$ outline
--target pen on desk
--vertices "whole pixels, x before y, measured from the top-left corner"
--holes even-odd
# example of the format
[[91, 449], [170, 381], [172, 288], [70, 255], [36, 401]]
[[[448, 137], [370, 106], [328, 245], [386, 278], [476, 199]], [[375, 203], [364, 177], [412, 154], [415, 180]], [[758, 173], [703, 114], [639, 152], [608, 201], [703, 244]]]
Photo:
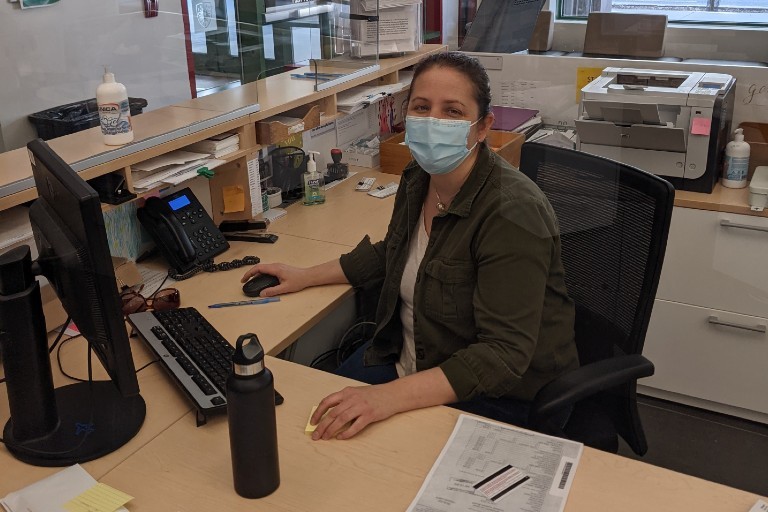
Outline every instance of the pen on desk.
[[266, 297], [256, 299], [214, 304], [207, 306], [210, 308], [219, 308], [237, 306], [262, 304], [281, 301], [279, 297]]

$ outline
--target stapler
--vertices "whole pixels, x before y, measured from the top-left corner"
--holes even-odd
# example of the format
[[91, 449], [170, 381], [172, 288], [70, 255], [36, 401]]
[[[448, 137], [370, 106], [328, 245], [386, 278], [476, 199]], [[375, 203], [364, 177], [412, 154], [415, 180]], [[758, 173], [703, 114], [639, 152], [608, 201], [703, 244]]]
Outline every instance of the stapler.
[[223, 233], [243, 232], [252, 231], [262, 231], [267, 229], [268, 224], [268, 220], [224, 220], [219, 225], [219, 230]]
[[275, 243], [278, 239], [277, 235], [264, 232], [268, 225], [268, 221], [264, 220], [226, 220], [219, 224], [219, 229], [227, 240], [234, 241], [241, 241], [261, 243]]

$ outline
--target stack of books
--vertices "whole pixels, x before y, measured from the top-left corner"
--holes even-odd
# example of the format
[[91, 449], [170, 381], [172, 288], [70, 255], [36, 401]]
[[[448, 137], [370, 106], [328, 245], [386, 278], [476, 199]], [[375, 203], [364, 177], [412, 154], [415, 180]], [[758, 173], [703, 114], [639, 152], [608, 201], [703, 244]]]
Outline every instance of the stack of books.
[[184, 148], [189, 151], [207, 153], [218, 159], [226, 155], [239, 150], [239, 134], [231, 132], [226, 132], [195, 143]]

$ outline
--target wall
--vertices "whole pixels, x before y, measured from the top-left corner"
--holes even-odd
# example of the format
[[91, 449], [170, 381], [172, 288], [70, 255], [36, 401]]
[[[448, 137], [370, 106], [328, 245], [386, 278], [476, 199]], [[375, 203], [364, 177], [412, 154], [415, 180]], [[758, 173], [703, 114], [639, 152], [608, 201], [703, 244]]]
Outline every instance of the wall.
[[126, 85], [129, 96], [148, 99], [150, 110], [191, 98], [188, 76], [180, 2], [160, 2], [161, 13], [155, 18], [144, 18], [141, 0], [61, 0], [57, 4], [47, 7], [21, 10], [18, 3], [0, 2], [0, 69], [2, 73], [0, 85], [0, 140], [4, 141], [6, 151], [20, 147], [36, 136], [36, 132], [25, 116], [51, 107], [95, 97], [95, 88], [101, 80], [104, 64], [109, 64], [119, 81]]

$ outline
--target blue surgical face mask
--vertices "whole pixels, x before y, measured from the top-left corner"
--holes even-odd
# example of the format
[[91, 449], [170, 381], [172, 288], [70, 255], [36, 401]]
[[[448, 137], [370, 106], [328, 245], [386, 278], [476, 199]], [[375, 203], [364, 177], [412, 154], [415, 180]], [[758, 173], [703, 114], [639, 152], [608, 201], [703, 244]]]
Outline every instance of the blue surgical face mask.
[[464, 120], [442, 119], [429, 117], [407, 116], [405, 142], [417, 163], [427, 172], [433, 175], [449, 173], [459, 166], [477, 144], [468, 149], [466, 145], [471, 127], [479, 121], [471, 122]]

